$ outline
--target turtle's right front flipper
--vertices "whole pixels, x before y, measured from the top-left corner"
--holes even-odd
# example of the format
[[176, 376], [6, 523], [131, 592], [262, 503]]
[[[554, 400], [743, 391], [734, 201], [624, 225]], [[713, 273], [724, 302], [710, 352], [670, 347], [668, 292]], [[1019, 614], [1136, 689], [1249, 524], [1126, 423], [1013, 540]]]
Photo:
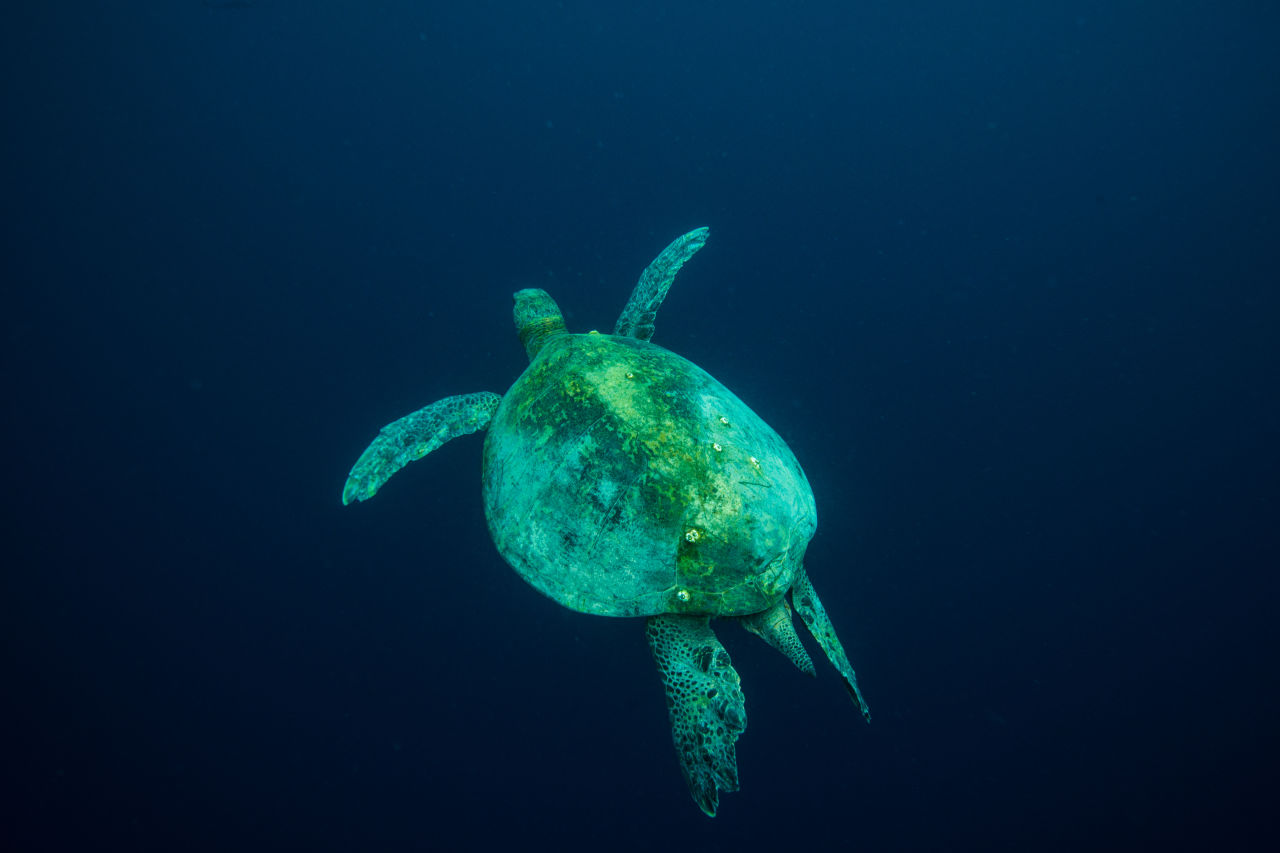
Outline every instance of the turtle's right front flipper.
[[647, 624], [648, 641], [665, 684], [673, 738], [679, 760], [692, 797], [708, 816], [715, 817], [719, 790], [733, 792], [739, 789], [735, 742], [746, 726], [745, 704], [738, 674], [732, 667], [729, 655], [712, 632], [707, 617], [666, 614], [649, 617]]
[[385, 426], [371, 444], [361, 455], [351, 470], [343, 491], [343, 505], [371, 498], [390, 477], [410, 462], [421, 458], [451, 439], [487, 428], [502, 399], [500, 395], [489, 391], [444, 398]]
[[666, 296], [677, 274], [686, 262], [705, 245], [709, 232], [708, 227], [700, 227], [683, 235], [668, 245], [644, 271], [616, 323], [614, 334], [632, 337], [644, 341], [650, 341], [653, 335], [656, 313]]

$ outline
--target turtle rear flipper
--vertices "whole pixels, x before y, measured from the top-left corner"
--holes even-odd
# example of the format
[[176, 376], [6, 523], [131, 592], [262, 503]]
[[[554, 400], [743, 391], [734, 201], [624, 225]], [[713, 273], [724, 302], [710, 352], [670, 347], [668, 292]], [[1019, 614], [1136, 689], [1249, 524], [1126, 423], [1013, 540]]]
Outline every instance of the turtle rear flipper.
[[811, 676], [817, 676], [812, 661], [795, 630], [791, 616], [791, 610], [785, 598], [781, 598], [769, 609], [761, 612], [740, 617], [739, 621], [745, 629], [765, 640], [768, 644], [782, 653], [800, 670]]
[[361, 455], [351, 470], [343, 491], [343, 505], [371, 498], [390, 477], [410, 462], [421, 458], [453, 438], [487, 428], [502, 399], [500, 395], [489, 391], [444, 398], [383, 427], [376, 438]]
[[848, 692], [868, 723], [871, 719], [870, 710], [860, 691], [855, 673], [837, 636], [834, 628], [805, 572], [801, 570], [791, 589], [792, 601], [796, 611], [841, 677]]
[[642, 274], [615, 326], [614, 334], [631, 337], [647, 342], [652, 338], [656, 313], [682, 266], [699, 250], [704, 247], [710, 228], [700, 227], [681, 236], [667, 246]]
[[746, 726], [745, 704], [738, 674], [732, 667], [730, 657], [711, 630], [708, 618], [668, 614], [649, 617], [646, 630], [649, 643], [666, 689], [673, 739], [679, 761], [693, 799], [708, 816], [715, 817], [719, 790], [733, 792], [739, 789], [735, 742]]

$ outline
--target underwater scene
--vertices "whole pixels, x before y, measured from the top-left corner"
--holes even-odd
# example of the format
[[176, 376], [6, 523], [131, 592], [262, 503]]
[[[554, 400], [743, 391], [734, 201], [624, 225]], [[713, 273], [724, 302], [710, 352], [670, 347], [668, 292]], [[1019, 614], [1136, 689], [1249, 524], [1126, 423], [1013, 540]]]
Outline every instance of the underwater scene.
[[0, 849], [16, 851], [152, 850], [985, 851], [1272, 849], [1277, 766], [1280, 370], [1280, 158], [1280, 9], [1250, 3], [1069, 3], [603, 2], [177, 0], [152, 4], [26, 4], [0, 33], [4, 69], [4, 368], [11, 471], [0, 603], [9, 744]]

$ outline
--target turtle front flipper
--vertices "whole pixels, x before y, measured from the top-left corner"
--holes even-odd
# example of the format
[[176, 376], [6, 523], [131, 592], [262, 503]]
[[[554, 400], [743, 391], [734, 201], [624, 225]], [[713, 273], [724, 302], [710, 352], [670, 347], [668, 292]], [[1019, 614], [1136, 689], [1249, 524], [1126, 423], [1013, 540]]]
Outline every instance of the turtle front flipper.
[[704, 246], [709, 232], [709, 227], [700, 227], [685, 234], [669, 244], [642, 274], [616, 324], [614, 334], [631, 337], [647, 342], [652, 338], [656, 313], [668, 292], [675, 277], [685, 263]]
[[719, 791], [733, 792], [739, 789], [735, 743], [747, 724], [744, 699], [738, 674], [732, 667], [730, 657], [711, 630], [708, 618], [667, 614], [648, 618], [646, 630], [650, 646], [665, 686], [675, 748], [692, 797], [708, 816], [715, 817]]
[[857, 683], [856, 675], [837, 636], [834, 628], [805, 572], [801, 570], [791, 589], [792, 600], [796, 611], [841, 677], [851, 697], [856, 703], [867, 722], [871, 719], [869, 707], [863, 698]]
[[390, 477], [410, 462], [421, 458], [453, 438], [487, 428], [502, 399], [500, 395], [489, 391], [444, 398], [383, 427], [379, 434], [359, 458], [351, 470], [343, 491], [343, 505], [371, 498]]

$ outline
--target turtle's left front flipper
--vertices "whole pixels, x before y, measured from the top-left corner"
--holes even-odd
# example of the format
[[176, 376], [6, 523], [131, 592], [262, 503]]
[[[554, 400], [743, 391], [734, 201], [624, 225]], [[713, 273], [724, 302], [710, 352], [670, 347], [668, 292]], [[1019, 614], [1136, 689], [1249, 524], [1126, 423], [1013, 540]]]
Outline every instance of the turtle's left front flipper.
[[715, 817], [719, 791], [733, 792], [739, 789], [735, 742], [747, 725], [745, 703], [738, 676], [727, 652], [712, 632], [708, 618], [667, 614], [649, 617], [647, 624], [648, 640], [666, 689], [674, 745], [692, 797], [708, 816]]
[[410, 462], [421, 458], [453, 438], [487, 428], [502, 399], [500, 395], [489, 391], [444, 398], [383, 427], [379, 434], [359, 458], [351, 470], [343, 491], [343, 505], [370, 499], [390, 477]]

